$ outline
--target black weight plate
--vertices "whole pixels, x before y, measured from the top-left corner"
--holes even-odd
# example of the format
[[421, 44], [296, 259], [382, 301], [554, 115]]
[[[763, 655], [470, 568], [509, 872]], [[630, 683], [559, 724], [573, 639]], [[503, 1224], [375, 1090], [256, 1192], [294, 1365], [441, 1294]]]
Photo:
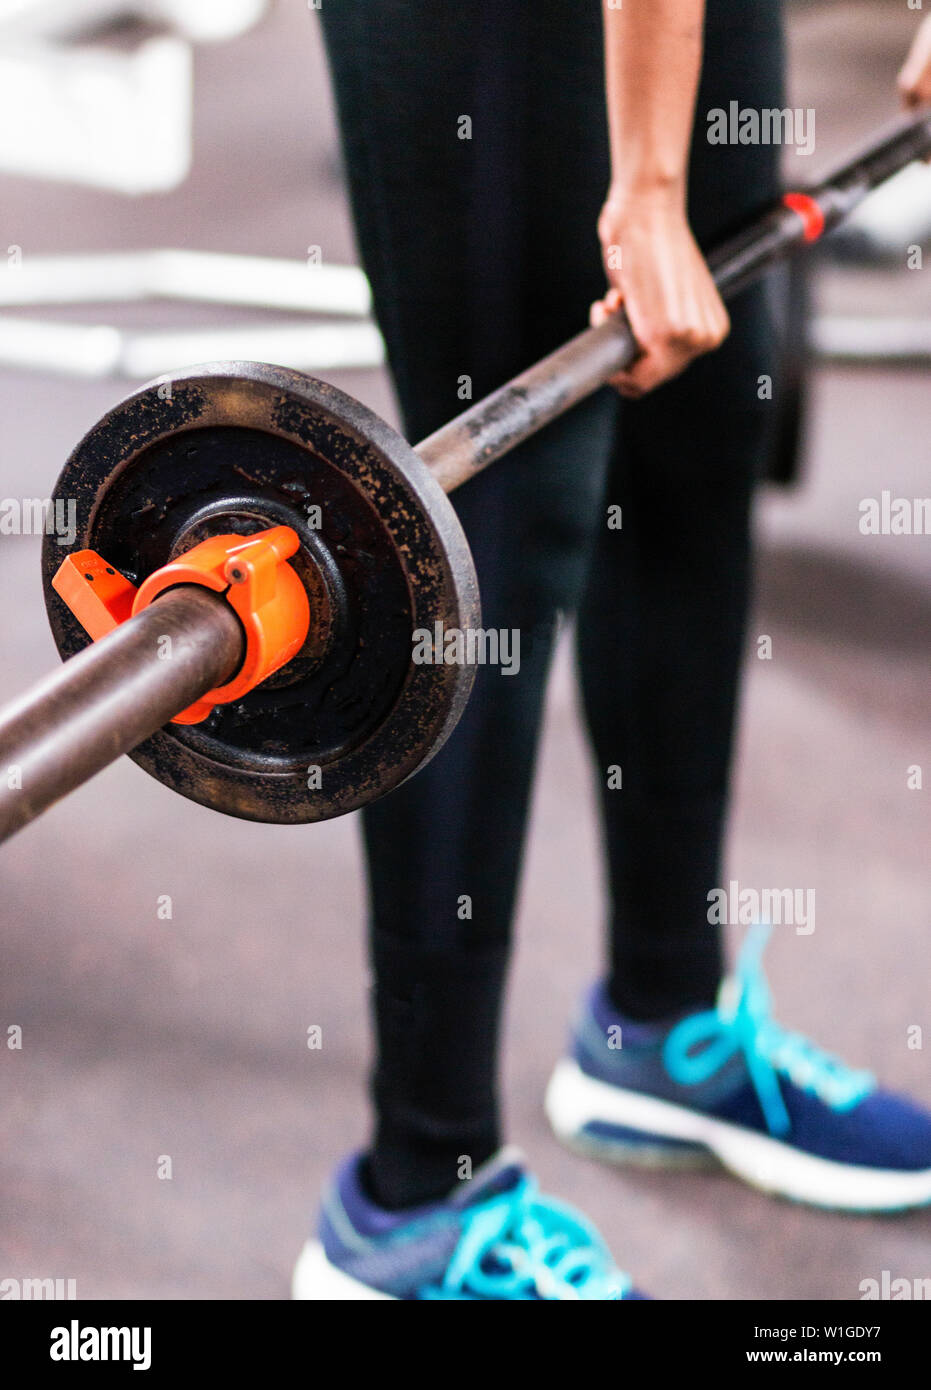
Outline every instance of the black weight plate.
[[[412, 631], [437, 624], [467, 630], [481, 623], [473, 561], [454, 509], [410, 446], [375, 414], [329, 384], [283, 368], [247, 362], [204, 366], [145, 387], [111, 410], [75, 449], [56, 485], [54, 499], [77, 504], [77, 534], [72, 549], [94, 548], [134, 583], [210, 535], [292, 525], [302, 540], [293, 562], [311, 597], [312, 625], [303, 650], [272, 678], [233, 705], [220, 706], [199, 725], [168, 725], [129, 755], [152, 775], [191, 800], [242, 818], [283, 823], [316, 821], [354, 810], [397, 786], [430, 759], [455, 725], [469, 695], [474, 669], [465, 665], [417, 665], [412, 662]], [[64, 659], [89, 644], [86, 634], [50, 586], [67, 549], [49, 535], [42, 554], [45, 597], [54, 638]], [[320, 768], [320, 787], [308, 784]]]

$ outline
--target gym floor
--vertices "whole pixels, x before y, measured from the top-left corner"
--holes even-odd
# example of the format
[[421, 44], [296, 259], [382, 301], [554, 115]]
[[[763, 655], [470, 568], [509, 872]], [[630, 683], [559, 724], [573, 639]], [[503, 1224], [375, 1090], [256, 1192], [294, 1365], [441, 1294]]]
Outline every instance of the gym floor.
[[[322, 1183], [335, 1159], [366, 1138], [367, 1000], [360, 845], [354, 817], [307, 828], [260, 827], [217, 816], [171, 794], [124, 759], [14, 839], [3, 853], [0, 1033], [21, 1026], [22, 1050], [0, 1047], [0, 1276], [75, 1278], [79, 1298], [282, 1299]], [[761, 498], [758, 601], [750, 629], [728, 874], [744, 883], [815, 888], [817, 925], [809, 936], [777, 928], [768, 961], [780, 1019], [931, 1105], [931, 1075], [914, 1026], [931, 1036], [928, 1008], [928, 792], [907, 789], [908, 767], [931, 768], [927, 667], [931, 632], [931, 555], [926, 537], [861, 536], [858, 505], [864, 497], [926, 495], [931, 399], [921, 371], [820, 367], [814, 381], [806, 483], [799, 491]], [[880, 1220], [813, 1212], [770, 1200], [724, 1175], [608, 1170], [562, 1151], [545, 1125], [540, 1100], [576, 994], [598, 968], [602, 895], [591, 782], [564, 645], [552, 681], [523, 887], [506, 1031], [504, 1086], [510, 1137], [528, 1152], [546, 1188], [588, 1211], [640, 1284], [664, 1299], [855, 1299], [865, 1277], [928, 1277], [931, 1212]], [[354, 258], [317, 21], [304, 5], [282, 5], [252, 34], [197, 54], [195, 167], [177, 193], [134, 200], [13, 178], [0, 178], [0, 244], [41, 252], [180, 246], [302, 257], [317, 243], [330, 263]], [[794, 105], [818, 108], [818, 150], [799, 175], [811, 175], [895, 112], [891, 83], [916, 19], [903, 3], [798, 5], [792, 15]], [[75, 441], [125, 390], [125, 384], [0, 371], [0, 496], [46, 496]], [[4, 536], [0, 545], [0, 699], [7, 699], [56, 663], [40, 592], [38, 539]], [[874, 301], [931, 313], [926, 273], [871, 276]], [[334, 372], [337, 383], [392, 419], [394, 408], [383, 372]], [[861, 277], [831, 272], [831, 302], [856, 309]], [[205, 311], [157, 308], [159, 321], [201, 322]], [[772, 636], [773, 660], [757, 660], [756, 636]], [[309, 1025], [322, 1027], [323, 1048], [307, 1050]], [[171, 896], [172, 920], [158, 918], [160, 896]]]

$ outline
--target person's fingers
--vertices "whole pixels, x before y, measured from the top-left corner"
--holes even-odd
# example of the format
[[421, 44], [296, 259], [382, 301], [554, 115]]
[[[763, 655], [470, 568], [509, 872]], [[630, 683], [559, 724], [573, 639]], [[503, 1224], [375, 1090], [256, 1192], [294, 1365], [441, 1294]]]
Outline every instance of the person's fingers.
[[630, 368], [613, 379], [611, 383], [627, 397], [636, 399], [678, 375], [697, 357], [720, 346], [730, 330], [730, 319], [716, 292], [699, 303], [684, 301], [670, 323], [663, 331], [654, 333], [645, 321], [633, 322], [637, 315], [631, 313], [631, 304], [627, 306], [633, 329], [642, 347], [642, 354]]
[[624, 373], [619, 374], [617, 381], [618, 387], [624, 394], [639, 396], [651, 391], [664, 382], [680, 374], [690, 360], [676, 355], [654, 352], [645, 354]]
[[927, 18], [920, 27], [904, 64], [898, 76], [897, 84], [900, 95], [905, 105], [911, 108], [931, 102], [931, 23]]
[[597, 327], [604, 323], [609, 316], [617, 312], [623, 304], [623, 295], [619, 289], [612, 287], [602, 299], [592, 304], [589, 315], [590, 326]]
[[609, 384], [625, 399], [634, 401], [642, 399], [646, 392], [628, 378], [622, 375], [612, 379]]
[[924, 105], [931, 104], [931, 69], [927, 72], [914, 77], [904, 75], [900, 77], [898, 85], [901, 98], [905, 107], [910, 110], [914, 110]]
[[648, 338], [644, 344], [641, 339], [642, 353], [630, 367], [610, 380], [624, 394], [642, 395], [681, 373], [697, 356], [711, 350], [723, 340], [724, 334], [719, 330], [698, 331], [691, 327], [678, 332], [673, 339], [666, 337]]
[[[610, 287], [603, 298], [590, 307], [590, 323], [597, 327], [623, 306], [640, 350], [637, 360], [610, 381], [627, 398], [638, 398], [680, 373], [698, 356], [719, 346], [730, 330], [729, 317], [705, 263], [684, 222], [627, 228], [621, 285], [621, 270], [606, 253], [605, 268]], [[600, 227], [603, 243], [610, 228], [606, 217]], [[615, 238], [620, 243], [623, 233]]]
[[660, 287], [659, 305], [627, 303], [627, 311], [633, 332], [642, 350], [641, 356], [619, 377], [618, 388], [625, 392], [643, 394], [679, 374], [697, 357], [718, 347], [727, 335], [730, 325], [728, 316], [713, 285], [710, 280], [703, 293], [696, 293], [695, 287]]
[[[617, 286], [612, 286], [602, 300], [597, 301], [591, 306], [589, 319], [591, 327], [598, 327], [624, 306], [624, 297], [622, 292]], [[627, 372], [619, 373], [608, 379], [608, 384], [618, 390], [624, 397], [639, 398], [644, 392], [643, 388], [633, 383], [630, 378], [630, 368]]]

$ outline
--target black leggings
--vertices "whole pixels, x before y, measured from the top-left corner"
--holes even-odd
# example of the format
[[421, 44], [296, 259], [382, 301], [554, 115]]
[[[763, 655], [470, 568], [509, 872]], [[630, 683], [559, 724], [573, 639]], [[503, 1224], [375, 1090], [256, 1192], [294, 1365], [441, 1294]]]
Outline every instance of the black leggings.
[[[603, 390], [453, 495], [478, 563], [484, 626], [522, 631], [520, 675], [480, 666], [467, 714], [442, 752], [420, 775], [365, 813], [377, 1058], [374, 1080], [377, 1127], [369, 1168], [376, 1195], [388, 1206], [412, 1205], [452, 1187], [460, 1154], [482, 1162], [499, 1144], [496, 1081], [499, 1016], [538, 731], [557, 611], [577, 614], [577, 661], [601, 798], [611, 898], [609, 986], [617, 1007], [640, 1020], [711, 1002], [721, 974], [721, 942], [706, 917], [708, 889], [718, 883], [736, 693], [748, 589], [749, 513], [772, 404], [759, 399], [759, 377], [775, 370], [766, 294], [754, 288], [732, 305], [733, 332], [722, 348], [636, 406]], [[370, 278], [408, 437], [417, 441], [463, 408], [460, 381], [468, 376], [476, 399], [586, 325], [588, 306], [606, 287], [594, 228], [609, 180], [599, 0], [370, 0], [327, 0], [321, 10], [336, 94], [361, 257]], [[690, 172], [691, 225], [705, 247], [778, 194], [777, 151], [768, 147], [708, 145], [705, 112], [715, 106], [782, 106], [782, 44], [778, 0], [708, 0], [705, 65]], [[620, 531], [605, 524], [609, 504], [623, 508]], [[608, 767], [621, 767], [622, 789], [608, 789]]]

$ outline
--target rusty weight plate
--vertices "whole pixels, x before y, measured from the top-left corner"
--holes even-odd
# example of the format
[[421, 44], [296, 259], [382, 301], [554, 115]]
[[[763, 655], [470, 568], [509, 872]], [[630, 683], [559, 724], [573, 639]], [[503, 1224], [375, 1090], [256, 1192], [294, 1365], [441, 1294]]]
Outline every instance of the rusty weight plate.
[[[302, 548], [293, 560], [310, 596], [312, 619], [306, 646], [283, 670], [235, 704], [219, 707], [201, 725], [168, 725], [130, 754], [146, 771], [187, 798], [237, 817], [279, 823], [311, 822], [346, 813], [383, 795], [418, 770], [442, 745], [465, 707], [475, 670], [467, 665], [417, 665], [412, 660], [412, 632], [435, 624], [467, 630], [481, 624], [473, 559], [452, 505], [410, 446], [375, 414], [335, 387], [291, 370], [249, 362], [203, 366], [146, 386], [110, 411], [75, 449], [56, 484], [54, 500], [77, 505], [77, 534], [72, 549], [94, 548], [134, 583], [210, 535], [289, 524], [299, 533]], [[42, 552], [45, 598], [54, 637], [63, 659], [87, 645], [89, 638], [51, 588], [51, 580], [68, 550], [48, 535]]]

